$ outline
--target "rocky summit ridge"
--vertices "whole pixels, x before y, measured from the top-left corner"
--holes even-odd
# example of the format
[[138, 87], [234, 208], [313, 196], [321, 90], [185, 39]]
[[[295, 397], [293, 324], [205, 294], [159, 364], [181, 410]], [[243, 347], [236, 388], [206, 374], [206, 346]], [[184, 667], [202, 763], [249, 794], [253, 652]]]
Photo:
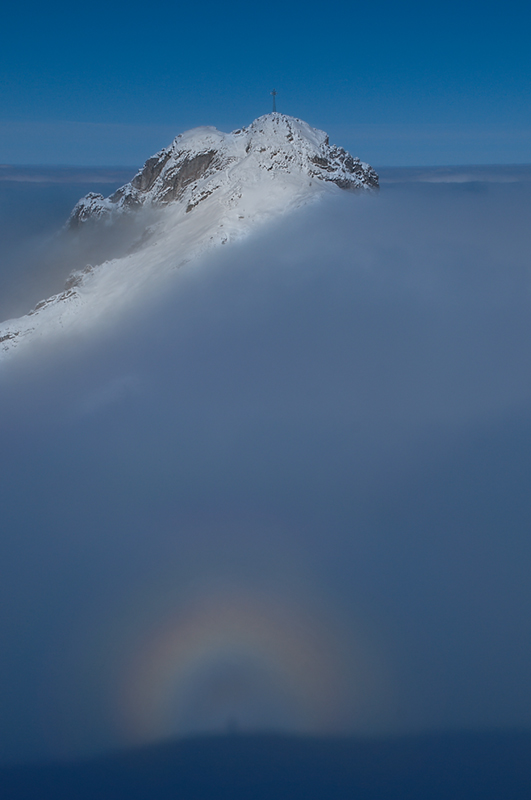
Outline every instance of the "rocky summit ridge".
[[378, 187], [378, 176], [372, 168], [340, 147], [330, 144], [327, 134], [296, 118], [274, 112], [257, 119], [247, 127], [225, 134], [212, 127], [199, 127], [177, 136], [171, 145], [149, 158], [132, 180], [106, 199], [100, 194], [90, 193], [77, 203], [70, 218], [70, 225], [74, 227], [94, 218], [109, 219], [118, 214], [135, 210], [143, 206], [162, 206], [175, 201], [186, 201], [186, 210], [190, 211], [232, 177], [237, 184], [238, 172], [253, 169], [269, 172], [299, 174], [306, 177], [332, 183], [345, 190], [356, 190]]
[[73, 272], [60, 292], [38, 303], [27, 315], [0, 324], [0, 357], [7, 355], [30, 341], [52, 340], [71, 332], [113, 323], [122, 311], [138, 306], [147, 295], [155, 296], [175, 271], [217, 245], [234, 241], [254, 231], [261, 225], [308, 203], [322, 195], [342, 190], [365, 191], [378, 188], [378, 176], [372, 168], [340, 147], [330, 144], [327, 134], [298, 119], [275, 112], [258, 118], [246, 128], [224, 134], [213, 127], [199, 127], [181, 134], [166, 148], [149, 158], [133, 179], [107, 198], [90, 192], [75, 205], [67, 225], [70, 231], [97, 236], [101, 226], [112, 230], [115, 224], [134, 219], [138, 225], [138, 238], [122, 256]]

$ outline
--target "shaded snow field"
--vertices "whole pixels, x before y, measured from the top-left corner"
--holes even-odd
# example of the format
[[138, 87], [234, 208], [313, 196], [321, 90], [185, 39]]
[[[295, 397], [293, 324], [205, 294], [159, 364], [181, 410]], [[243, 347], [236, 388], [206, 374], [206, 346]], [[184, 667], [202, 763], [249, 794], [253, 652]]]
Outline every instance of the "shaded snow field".
[[[449, 182], [387, 182], [384, 169], [379, 194], [328, 196], [182, 268], [163, 296], [150, 296], [111, 333], [104, 328], [42, 346], [2, 365], [1, 400], [3, 576], [0, 588], [2, 654], [0, 658], [1, 752], [3, 759], [86, 753], [174, 734], [223, 729], [233, 720], [244, 729], [376, 732], [531, 725], [530, 547], [531, 505], [530, 235], [531, 184], [524, 169], [521, 180]], [[234, 630], [243, 630], [253, 612], [271, 632], [248, 650], [234, 646]], [[156, 647], [162, 628], [197, 643], [193, 675], [178, 648]], [[301, 666], [287, 650], [291, 632], [307, 655], [313, 638], [320, 658]], [[141, 661], [139, 654], [159, 653], [160, 672]], [[139, 705], [131, 701], [131, 686], [139, 688]]]

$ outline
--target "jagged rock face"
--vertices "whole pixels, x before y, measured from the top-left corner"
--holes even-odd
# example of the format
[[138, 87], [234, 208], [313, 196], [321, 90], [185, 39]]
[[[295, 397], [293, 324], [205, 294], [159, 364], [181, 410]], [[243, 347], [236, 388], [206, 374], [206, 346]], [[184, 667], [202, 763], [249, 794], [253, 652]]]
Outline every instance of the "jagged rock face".
[[187, 210], [191, 210], [220, 186], [229, 182], [239, 184], [249, 170], [301, 174], [309, 178], [333, 183], [345, 190], [378, 189], [378, 176], [372, 168], [339, 147], [330, 145], [326, 134], [297, 119], [276, 112], [259, 118], [246, 128], [225, 135], [213, 127], [196, 128], [178, 136], [170, 146], [149, 159], [133, 179], [106, 199], [102, 195], [91, 193], [77, 203], [70, 218], [70, 226], [75, 227], [91, 219], [110, 219], [118, 213], [128, 212], [146, 205], [158, 206], [184, 200]]

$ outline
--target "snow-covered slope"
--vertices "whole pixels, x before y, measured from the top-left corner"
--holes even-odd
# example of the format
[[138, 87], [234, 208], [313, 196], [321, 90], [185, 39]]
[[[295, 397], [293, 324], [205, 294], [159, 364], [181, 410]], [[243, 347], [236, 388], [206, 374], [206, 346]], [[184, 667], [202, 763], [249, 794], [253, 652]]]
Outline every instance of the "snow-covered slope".
[[330, 145], [326, 134], [297, 119], [276, 112], [259, 118], [246, 128], [225, 134], [212, 127], [197, 128], [179, 135], [170, 146], [148, 160], [132, 181], [107, 198], [92, 192], [77, 203], [69, 220], [69, 228], [87, 228], [96, 237], [100, 226], [111, 226], [141, 210], [156, 212], [156, 221], [148, 225], [128, 255], [71, 274], [62, 292], [38, 303], [26, 316], [0, 324], [0, 358], [31, 341], [53, 338], [69, 330], [77, 330], [111, 322], [122, 311], [141, 303], [146, 294], [159, 291], [178, 268], [214, 246], [232, 241], [249, 233], [265, 222], [309, 202], [324, 193], [378, 188], [378, 177], [372, 168], [338, 147]]

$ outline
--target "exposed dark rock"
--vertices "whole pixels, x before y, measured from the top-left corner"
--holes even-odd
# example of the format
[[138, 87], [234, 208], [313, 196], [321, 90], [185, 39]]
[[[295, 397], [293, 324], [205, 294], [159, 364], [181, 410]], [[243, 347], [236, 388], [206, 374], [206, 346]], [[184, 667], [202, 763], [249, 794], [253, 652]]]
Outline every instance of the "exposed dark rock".
[[310, 159], [315, 165], [319, 166], [324, 167], [326, 168], [330, 166], [328, 160], [324, 158], [317, 156], [315, 156]]
[[135, 176], [131, 182], [132, 186], [142, 192], [150, 190], [166, 164], [170, 157], [171, 153], [167, 151], [162, 151], [162, 153], [148, 159], [140, 172]]
[[165, 176], [166, 187], [162, 196], [162, 201], [167, 203], [177, 199], [181, 196], [186, 186], [202, 177], [206, 172], [212, 163], [216, 154], [216, 150], [211, 150], [207, 152], [200, 154], [192, 158], [185, 157], [174, 170], [168, 171]]
[[15, 332], [10, 332], [1, 336], [0, 337], [0, 343], [2, 343], [6, 341], [12, 340], [19, 336], [19, 332], [17, 331]]

